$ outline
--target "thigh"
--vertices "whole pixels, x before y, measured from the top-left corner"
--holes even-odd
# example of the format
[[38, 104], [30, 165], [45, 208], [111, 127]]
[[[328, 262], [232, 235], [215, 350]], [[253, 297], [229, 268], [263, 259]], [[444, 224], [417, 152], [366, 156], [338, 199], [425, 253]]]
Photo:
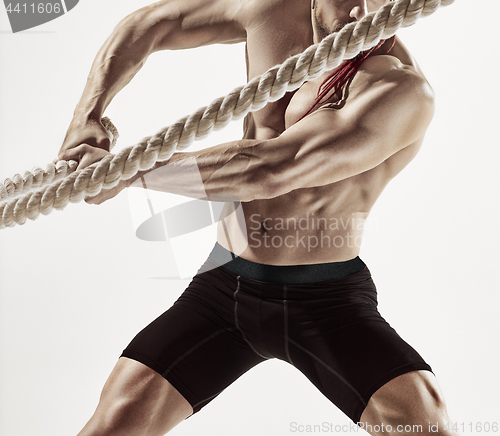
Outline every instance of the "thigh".
[[234, 323], [234, 302], [232, 294], [219, 289], [224, 286], [233, 286], [218, 280], [217, 272], [211, 271], [196, 276], [190, 285], [173, 306], [139, 333], [124, 351], [122, 356], [142, 363], [158, 373], [176, 388], [192, 407], [195, 413], [207, 404], [235, 380], [252, 367], [264, 359], [251, 350]]
[[373, 283], [366, 278], [355, 283], [353, 278], [346, 289], [318, 302], [305, 313], [301, 313], [299, 309], [290, 308], [289, 348], [292, 363], [300, 370], [338, 407], [355, 422], [358, 422], [372, 395], [382, 386], [399, 375], [418, 370], [431, 370], [418, 353], [398, 335], [396, 331], [382, 318], [377, 309], [376, 292]]

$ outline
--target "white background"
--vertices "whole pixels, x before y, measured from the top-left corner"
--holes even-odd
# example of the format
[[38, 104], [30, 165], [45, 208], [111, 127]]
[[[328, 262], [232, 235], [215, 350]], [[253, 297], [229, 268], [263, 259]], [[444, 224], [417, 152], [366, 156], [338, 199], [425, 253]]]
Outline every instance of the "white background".
[[[445, 394], [452, 419], [461, 423], [499, 422], [498, 375], [499, 286], [497, 280], [500, 234], [498, 229], [499, 201], [498, 19], [500, 6], [497, 0], [461, 0], [398, 34], [419, 62], [436, 92], [437, 111], [421, 153], [387, 189], [374, 210], [362, 253], [378, 284], [381, 314], [431, 363]], [[189, 281], [152, 279], [166, 275], [166, 245], [136, 240], [125, 193], [100, 207], [80, 203], [16, 228], [0, 230], [0, 434], [51, 436], [76, 434], [93, 412], [102, 386], [120, 353], [136, 332], [171, 305]], [[12, 35], [5, 10], [0, 11], [0, 174], [2, 179], [52, 160], [59, 148], [97, 50], [119, 20], [148, 1], [114, 1], [82, 0], [75, 9], [57, 20], [19, 34]], [[120, 145], [131, 145], [244, 82], [244, 46], [240, 45], [155, 54], [126, 90], [117, 97], [107, 112], [121, 132]], [[290, 435], [290, 423], [343, 425], [350, 422], [297, 371], [283, 362], [271, 361], [253, 369], [201, 411], [172, 431], [178, 435]], [[206, 146], [238, 138], [242, 126], [238, 122], [200, 145]]]

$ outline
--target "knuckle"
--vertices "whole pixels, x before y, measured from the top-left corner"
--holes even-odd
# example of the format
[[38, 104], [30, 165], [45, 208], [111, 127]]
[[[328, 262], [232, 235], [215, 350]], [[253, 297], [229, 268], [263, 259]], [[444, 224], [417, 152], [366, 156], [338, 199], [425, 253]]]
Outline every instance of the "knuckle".
[[85, 154], [90, 152], [92, 151], [92, 147], [90, 145], [86, 144], [81, 144], [80, 146], [81, 152]]

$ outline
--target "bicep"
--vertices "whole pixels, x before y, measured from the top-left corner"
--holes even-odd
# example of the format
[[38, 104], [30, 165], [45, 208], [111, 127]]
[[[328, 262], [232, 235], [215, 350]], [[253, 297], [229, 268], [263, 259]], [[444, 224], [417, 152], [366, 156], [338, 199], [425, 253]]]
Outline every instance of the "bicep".
[[155, 42], [153, 51], [193, 48], [211, 44], [239, 42], [244, 41], [246, 37], [245, 30], [238, 19], [238, 14], [233, 12], [238, 3], [234, 0], [164, 0], [148, 6], [138, 11], [144, 21], [155, 33]]
[[273, 186], [282, 193], [301, 188], [327, 185], [367, 171], [379, 165], [391, 156], [416, 141], [423, 136], [433, 114], [432, 97], [413, 83], [399, 83], [378, 84], [339, 111], [328, 109], [319, 110], [293, 125], [274, 141], [275, 150], [269, 150], [273, 179]]

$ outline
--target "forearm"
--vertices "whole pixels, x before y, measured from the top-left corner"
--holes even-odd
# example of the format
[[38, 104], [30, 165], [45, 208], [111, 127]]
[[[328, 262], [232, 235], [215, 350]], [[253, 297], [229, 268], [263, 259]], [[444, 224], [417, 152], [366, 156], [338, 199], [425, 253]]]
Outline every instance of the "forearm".
[[99, 51], [94, 61], [81, 98], [75, 110], [75, 117], [84, 117], [96, 119], [100, 119], [106, 108], [118, 92], [128, 84], [145, 63], [148, 57], [155, 49], [156, 40], [160, 37], [164, 37], [175, 27], [175, 22], [163, 21], [160, 26], [153, 19], [151, 9], [147, 7], [139, 10], [128, 16], [119, 23]]
[[122, 20], [104, 44], [96, 56], [81, 99], [75, 111], [75, 115], [91, 116], [95, 119], [100, 119], [106, 108], [117, 93], [128, 84], [145, 63], [151, 53], [162, 50], [175, 50], [193, 48], [216, 43], [233, 43], [246, 40], [246, 33], [234, 16], [234, 2], [207, 0], [163, 0], [140, 9]]
[[149, 170], [140, 172], [129, 181], [129, 186], [140, 187], [196, 198], [205, 198], [212, 201], [249, 201], [267, 197], [265, 169], [265, 165], [259, 150], [265, 141], [249, 140], [239, 140], [195, 152], [174, 153], [168, 161], [158, 163]]

